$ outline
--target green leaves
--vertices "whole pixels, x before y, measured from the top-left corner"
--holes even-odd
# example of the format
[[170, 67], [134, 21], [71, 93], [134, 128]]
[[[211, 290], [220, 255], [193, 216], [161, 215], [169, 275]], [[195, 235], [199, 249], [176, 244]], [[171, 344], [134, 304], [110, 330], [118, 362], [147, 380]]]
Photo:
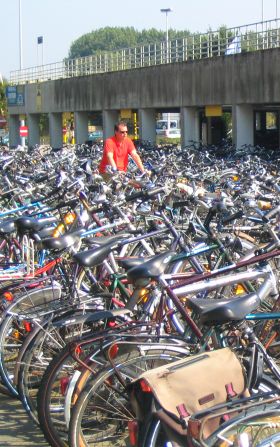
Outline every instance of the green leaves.
[[[82, 36], [72, 43], [69, 53], [69, 59], [72, 59], [97, 54], [104, 51], [113, 51], [126, 48], [132, 48], [137, 46], [159, 42], [165, 40], [165, 31], [161, 31], [154, 28], [140, 31], [134, 29], [134, 27], [105, 27], [84, 35]], [[169, 33], [170, 39], [175, 39], [191, 34], [187, 31], [177, 31], [170, 28]]]

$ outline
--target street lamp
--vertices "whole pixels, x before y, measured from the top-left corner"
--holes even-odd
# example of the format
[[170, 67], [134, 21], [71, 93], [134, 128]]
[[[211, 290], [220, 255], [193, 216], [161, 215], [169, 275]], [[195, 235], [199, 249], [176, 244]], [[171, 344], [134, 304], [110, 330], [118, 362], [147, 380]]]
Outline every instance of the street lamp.
[[20, 70], [21, 70], [23, 65], [22, 60], [22, 25], [21, 8], [21, 0], [19, 0], [19, 52], [20, 66]]
[[170, 8], [163, 8], [159, 10], [166, 15], [166, 62], [169, 62], [169, 47], [168, 30], [168, 13], [172, 12], [172, 9]]

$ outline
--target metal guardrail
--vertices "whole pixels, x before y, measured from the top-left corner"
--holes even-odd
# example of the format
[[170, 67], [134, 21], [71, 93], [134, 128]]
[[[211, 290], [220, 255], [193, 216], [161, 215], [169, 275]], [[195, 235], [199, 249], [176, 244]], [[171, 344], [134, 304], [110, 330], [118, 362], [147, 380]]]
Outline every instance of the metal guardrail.
[[273, 20], [246, 25], [228, 29], [223, 28], [218, 31], [211, 31], [207, 33], [190, 35], [183, 38], [140, 46], [111, 52], [107, 52], [74, 59], [66, 59], [60, 62], [10, 72], [10, 84], [15, 85], [52, 80], [63, 79], [102, 73], [153, 66], [171, 63], [181, 62], [234, 54], [280, 47], [280, 19]]

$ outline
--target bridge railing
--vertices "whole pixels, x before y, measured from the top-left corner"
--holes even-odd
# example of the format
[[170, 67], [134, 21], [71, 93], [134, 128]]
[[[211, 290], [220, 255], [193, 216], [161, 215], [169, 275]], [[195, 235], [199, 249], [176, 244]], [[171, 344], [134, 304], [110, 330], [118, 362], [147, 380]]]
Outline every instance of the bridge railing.
[[261, 22], [228, 29], [222, 28], [217, 31], [211, 31], [201, 34], [188, 35], [182, 38], [166, 41], [110, 52], [103, 52], [99, 54], [73, 59], [66, 59], [60, 62], [14, 71], [10, 75], [10, 84], [23, 84], [33, 82], [41, 82], [109, 72], [173, 63], [234, 54], [280, 47], [280, 18], [268, 21]]

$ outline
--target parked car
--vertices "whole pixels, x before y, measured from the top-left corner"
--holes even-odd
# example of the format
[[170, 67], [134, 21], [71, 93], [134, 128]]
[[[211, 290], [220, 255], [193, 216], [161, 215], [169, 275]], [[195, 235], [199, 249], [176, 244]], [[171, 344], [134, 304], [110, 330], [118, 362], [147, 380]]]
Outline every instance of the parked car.
[[178, 127], [178, 121], [176, 120], [157, 120], [156, 123], [156, 135], [158, 136], [162, 136], [168, 138], [180, 138], [181, 136], [181, 131]]

